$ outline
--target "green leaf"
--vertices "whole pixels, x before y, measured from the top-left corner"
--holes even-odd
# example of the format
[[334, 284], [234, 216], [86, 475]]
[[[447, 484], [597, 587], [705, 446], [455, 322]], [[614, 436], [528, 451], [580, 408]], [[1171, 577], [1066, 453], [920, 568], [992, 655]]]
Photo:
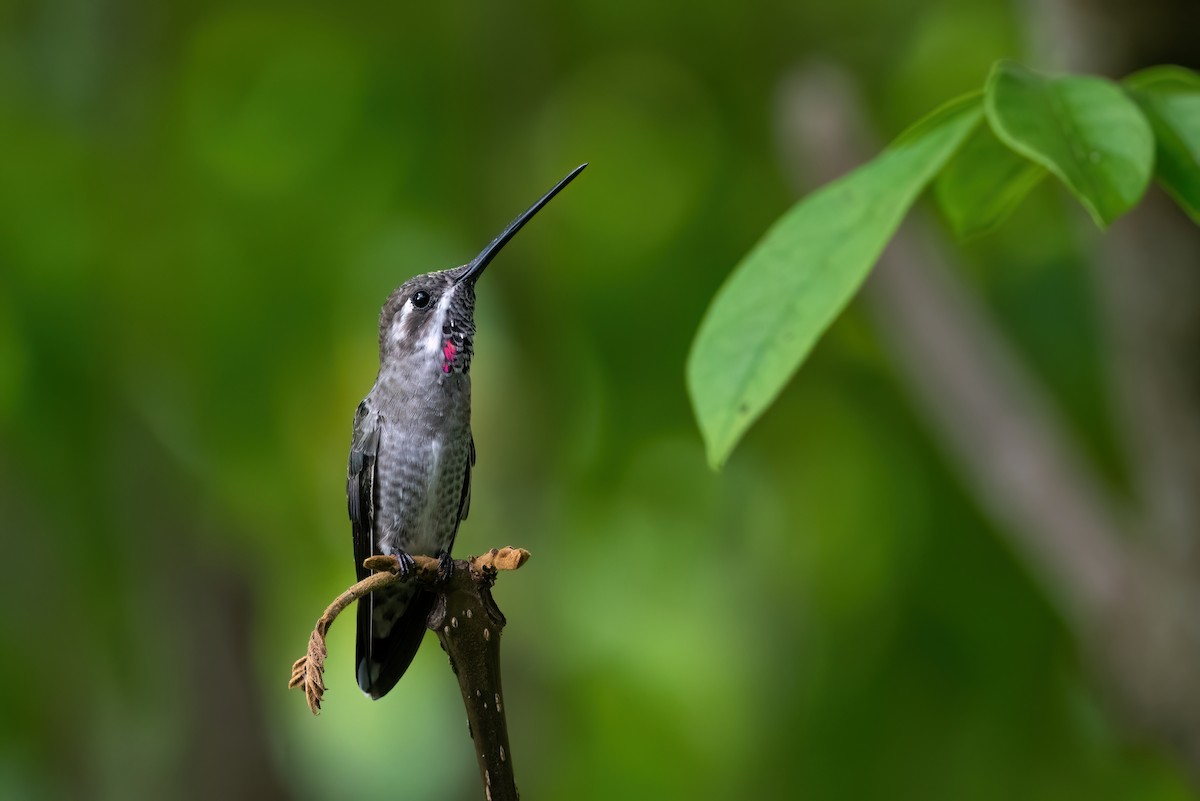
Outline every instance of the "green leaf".
[[1047, 174], [1043, 168], [1018, 154], [1001, 142], [987, 125], [976, 129], [935, 180], [934, 191], [939, 204], [955, 232], [962, 239], [982, 234], [1003, 222], [1024, 197]]
[[771, 404], [822, 334], [858, 289], [914, 200], [982, 119], [981, 101], [976, 97], [954, 101], [925, 118], [872, 161], [804, 198], [781, 217], [738, 265], [715, 296], [700, 325], [687, 363], [687, 383], [710, 462], [715, 468], [724, 462], [746, 429]]
[[885, 150], [892, 150], [904, 147], [945, 125], [957, 121], [963, 113], [972, 113], [980, 108], [983, 95], [982, 90], [975, 90], [945, 102], [905, 129], [890, 143]]
[[1125, 81], [1130, 93], [1150, 122], [1156, 138], [1156, 176], [1162, 186], [1191, 217], [1200, 225], [1200, 75], [1181, 67], [1163, 66], [1148, 69], [1132, 75]]
[[1012, 62], [998, 62], [987, 81], [985, 106], [991, 128], [1007, 146], [1054, 172], [1077, 197], [1102, 229], [1135, 205], [1146, 190], [1154, 165], [1154, 135], [1146, 118], [1118, 86], [1109, 81], [1092, 77], [1045, 77]]

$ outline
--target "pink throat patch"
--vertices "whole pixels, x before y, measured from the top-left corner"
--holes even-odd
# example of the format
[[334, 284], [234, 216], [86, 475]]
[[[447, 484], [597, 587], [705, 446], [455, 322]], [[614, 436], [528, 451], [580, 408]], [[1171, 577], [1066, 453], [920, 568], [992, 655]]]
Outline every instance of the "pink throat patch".
[[444, 373], [450, 373], [458, 350], [451, 340], [446, 340], [443, 347], [443, 354], [445, 362], [442, 369]]

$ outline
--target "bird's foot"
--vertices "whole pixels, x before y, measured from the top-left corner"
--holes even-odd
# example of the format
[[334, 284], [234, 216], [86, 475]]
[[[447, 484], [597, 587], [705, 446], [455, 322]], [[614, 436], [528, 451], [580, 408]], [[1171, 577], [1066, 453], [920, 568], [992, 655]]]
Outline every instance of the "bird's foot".
[[454, 571], [454, 564], [453, 559], [448, 550], [443, 550], [438, 553], [438, 578], [441, 583], [447, 582], [452, 578]]
[[402, 579], [408, 578], [416, 569], [416, 564], [412, 557], [406, 552], [402, 550], [398, 550], [393, 555], [397, 561], [397, 567], [395, 571]]

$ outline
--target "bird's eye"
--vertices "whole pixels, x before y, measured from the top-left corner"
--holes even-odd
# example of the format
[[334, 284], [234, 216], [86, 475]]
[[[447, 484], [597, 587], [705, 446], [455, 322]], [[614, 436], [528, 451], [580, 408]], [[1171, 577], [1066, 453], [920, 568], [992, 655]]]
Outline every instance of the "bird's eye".
[[415, 293], [411, 296], [411, 302], [414, 307], [419, 308], [425, 308], [429, 303], [431, 298], [428, 292], [422, 290]]

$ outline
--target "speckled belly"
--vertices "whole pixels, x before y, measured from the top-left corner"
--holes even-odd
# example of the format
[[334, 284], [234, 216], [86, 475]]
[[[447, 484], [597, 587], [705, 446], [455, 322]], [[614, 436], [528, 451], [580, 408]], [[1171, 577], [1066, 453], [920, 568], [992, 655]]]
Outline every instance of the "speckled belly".
[[461, 437], [428, 439], [422, 442], [381, 442], [377, 467], [378, 507], [376, 518], [376, 539], [381, 553], [403, 550], [411, 554], [435, 555], [440, 551], [450, 549], [458, 526], [459, 506], [469, 454], [469, 434]]

